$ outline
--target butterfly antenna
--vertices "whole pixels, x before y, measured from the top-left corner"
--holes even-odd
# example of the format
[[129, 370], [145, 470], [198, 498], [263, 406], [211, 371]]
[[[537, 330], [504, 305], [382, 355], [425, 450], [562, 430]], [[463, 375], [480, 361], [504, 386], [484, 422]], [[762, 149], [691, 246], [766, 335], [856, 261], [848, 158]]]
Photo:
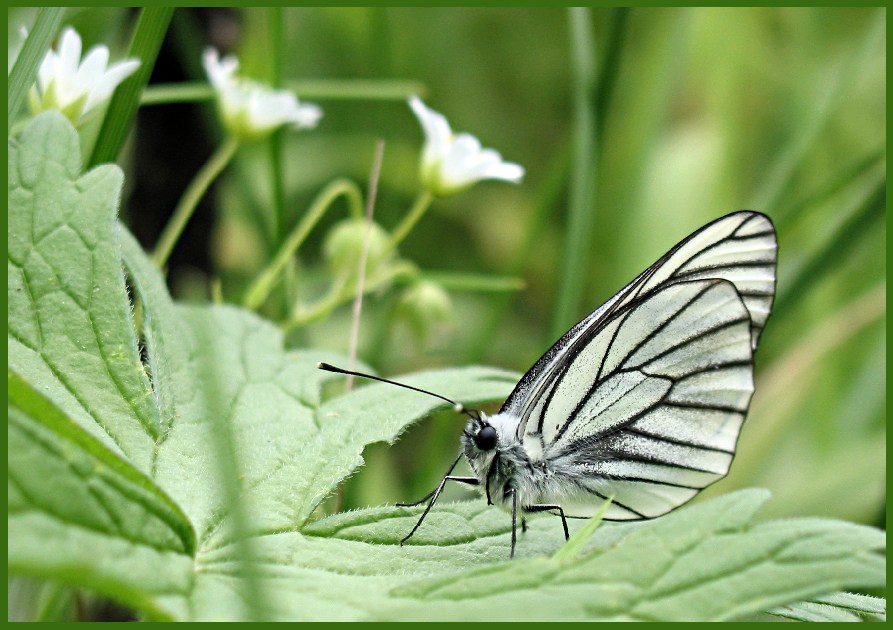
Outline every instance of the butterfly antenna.
[[465, 414], [474, 419], [480, 419], [478, 410], [466, 408], [462, 403], [458, 403], [441, 395], [422, 389], [380, 377], [369, 374], [342, 369], [327, 363], [319, 362], [317, 365], [318, 369], [335, 373], [355, 376], [378, 381], [386, 383], [429, 395], [438, 398], [451, 404], [456, 412]]

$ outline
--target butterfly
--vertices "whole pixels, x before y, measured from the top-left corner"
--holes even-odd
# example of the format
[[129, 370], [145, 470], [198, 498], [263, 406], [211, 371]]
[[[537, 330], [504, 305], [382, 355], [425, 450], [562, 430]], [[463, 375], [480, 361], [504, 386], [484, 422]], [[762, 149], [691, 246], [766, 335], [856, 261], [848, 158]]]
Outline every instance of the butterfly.
[[[451, 403], [470, 417], [461, 437], [461, 452], [435, 489], [419, 501], [398, 506], [428, 505], [401, 545], [417, 531], [449, 480], [478, 487], [488, 502], [512, 513], [511, 558], [515, 553], [518, 519], [526, 530], [525, 513], [547, 512], [560, 516], [565, 538], [569, 538], [567, 518], [589, 518], [608, 502], [604, 520], [633, 521], [658, 517], [682, 505], [728, 473], [753, 391], [753, 356], [773, 303], [776, 280], [777, 238], [770, 218], [753, 211], [739, 211], [714, 220], [684, 239], [601, 306], [571, 328], [529, 369], [494, 416], [463, 407], [444, 397], [385, 379], [320, 364], [320, 368], [372, 378], [431, 394]], [[451, 474], [464, 455], [474, 476]]]

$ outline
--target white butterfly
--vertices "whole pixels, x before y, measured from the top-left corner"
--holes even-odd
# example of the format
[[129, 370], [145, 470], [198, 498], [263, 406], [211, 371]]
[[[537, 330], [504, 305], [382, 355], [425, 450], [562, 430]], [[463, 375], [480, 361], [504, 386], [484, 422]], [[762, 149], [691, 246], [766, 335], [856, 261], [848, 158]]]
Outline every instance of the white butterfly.
[[[428, 501], [427, 508], [403, 542], [414, 534], [449, 480], [479, 486], [487, 501], [512, 513], [512, 557], [515, 551], [517, 518], [527, 513], [547, 511], [559, 515], [568, 538], [567, 517], [590, 517], [610, 499], [605, 520], [637, 520], [658, 517], [678, 507], [727, 474], [753, 391], [753, 355], [774, 299], [777, 244], [775, 230], [768, 216], [745, 210], [715, 220], [684, 239], [608, 301], [569, 330], [526, 373], [495, 416], [459, 407], [471, 417], [461, 438], [462, 452], [434, 491], [413, 505]], [[471, 478], [450, 474], [464, 454], [474, 474]], [[323, 369], [347, 372], [322, 364]]]

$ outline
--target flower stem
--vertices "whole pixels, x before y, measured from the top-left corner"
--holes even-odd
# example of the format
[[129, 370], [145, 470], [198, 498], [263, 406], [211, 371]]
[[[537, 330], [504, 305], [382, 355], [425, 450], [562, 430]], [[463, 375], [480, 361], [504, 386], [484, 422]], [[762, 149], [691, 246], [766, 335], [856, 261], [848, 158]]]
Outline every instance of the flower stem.
[[316, 302], [306, 307], [299, 306], [295, 308], [290, 318], [283, 326], [284, 330], [288, 331], [315, 321], [324, 317], [352, 296], [352, 288], [348, 282], [348, 276], [345, 274], [337, 278], [330, 287], [328, 293]]
[[427, 210], [433, 200], [433, 196], [428, 191], [423, 191], [418, 196], [412, 208], [393, 232], [388, 246], [392, 249], [396, 248], [405, 238]]
[[193, 214], [199, 202], [211, 184], [232, 159], [239, 145], [239, 141], [233, 135], [225, 140], [192, 180], [180, 200], [172, 216], [161, 235], [152, 256], [152, 260], [159, 268], [163, 268], [190, 218]]
[[595, 43], [593, 39], [591, 12], [587, 7], [573, 7], [568, 9], [571, 50], [571, 73], [573, 93], [573, 125], [571, 179], [569, 187], [568, 214], [557, 292], [549, 337], [558, 338], [577, 317], [577, 310], [583, 289], [586, 267], [595, 214], [594, 206], [597, 147], [593, 91], [595, 84]]
[[343, 195], [347, 198], [352, 216], [362, 216], [363, 209], [362, 194], [356, 184], [347, 179], [336, 179], [320, 192], [305, 215], [288, 236], [272, 261], [257, 277], [246, 292], [243, 303], [246, 308], [256, 309], [266, 300], [288, 260], [294, 256], [302, 243], [325, 212], [338, 197]]
[[[330, 288], [327, 294], [316, 302], [308, 306], [298, 305], [294, 310], [289, 320], [282, 325], [283, 330], [288, 331], [308, 324], [323, 318], [343, 304], [352, 300], [356, 290], [356, 282], [350, 282], [350, 276], [346, 274], [337, 278]], [[364, 293], [370, 293], [401, 277], [408, 278], [416, 277], [418, 272], [414, 265], [405, 261], [399, 261], [392, 265], [380, 275], [372, 278], [367, 278], [364, 287]]]

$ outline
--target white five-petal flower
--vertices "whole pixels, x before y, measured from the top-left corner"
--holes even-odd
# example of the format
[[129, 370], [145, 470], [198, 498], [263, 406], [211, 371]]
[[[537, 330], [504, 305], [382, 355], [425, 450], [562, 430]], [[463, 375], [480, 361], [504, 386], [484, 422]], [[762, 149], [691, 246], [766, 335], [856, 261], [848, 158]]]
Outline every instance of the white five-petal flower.
[[54, 109], [61, 111], [73, 124], [78, 125], [99, 105], [107, 101], [120, 83], [138, 69], [141, 62], [137, 59], [127, 59], [108, 65], [109, 49], [104, 44], [93, 47], [81, 62], [82, 41], [77, 32], [69, 27], [63, 31], [57, 51], [51, 49], [46, 54], [39, 68], [37, 81], [29, 93], [29, 104], [33, 113]]
[[411, 97], [409, 104], [424, 129], [425, 141], [421, 164], [421, 180], [426, 189], [435, 196], [443, 197], [455, 194], [484, 179], [499, 179], [515, 183], [519, 183], [524, 174], [524, 168], [517, 164], [502, 161], [501, 155], [493, 149], [484, 149], [476, 137], [466, 133], [454, 134], [444, 116], [426, 107], [418, 97]]
[[218, 103], [224, 123], [231, 132], [243, 139], [253, 139], [265, 136], [284, 124], [289, 124], [297, 128], [311, 128], [316, 126], [322, 116], [322, 110], [314, 104], [301, 104], [293, 92], [286, 90], [276, 90], [245, 78], [236, 76], [239, 65], [237, 58], [230, 55], [221, 60], [217, 51], [209, 47], [203, 54], [203, 65], [216, 94]]

